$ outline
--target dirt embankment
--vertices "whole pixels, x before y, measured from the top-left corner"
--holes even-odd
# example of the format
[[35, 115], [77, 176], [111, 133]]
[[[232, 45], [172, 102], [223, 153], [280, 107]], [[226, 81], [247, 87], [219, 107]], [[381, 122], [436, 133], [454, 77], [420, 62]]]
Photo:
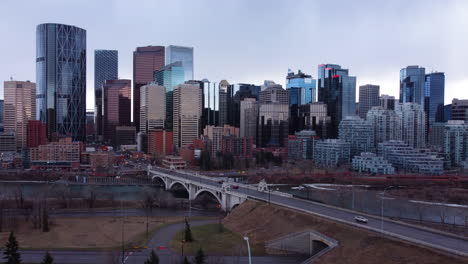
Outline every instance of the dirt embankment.
[[406, 263], [435, 264], [446, 263], [457, 264], [468, 263], [468, 259], [450, 257], [428, 249], [422, 248], [406, 243], [384, 238], [374, 233], [329, 221], [325, 219], [293, 211], [285, 208], [247, 200], [224, 219], [224, 224], [231, 230], [248, 236], [254, 244], [263, 244], [268, 241], [290, 233], [312, 229], [339, 241], [339, 246], [319, 258], [316, 263], [323, 264], [341, 263], [356, 264], [397, 264]]

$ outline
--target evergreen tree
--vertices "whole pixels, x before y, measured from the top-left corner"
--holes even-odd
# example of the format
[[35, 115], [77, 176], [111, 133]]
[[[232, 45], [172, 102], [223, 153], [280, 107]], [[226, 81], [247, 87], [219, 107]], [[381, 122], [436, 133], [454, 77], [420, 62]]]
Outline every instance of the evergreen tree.
[[182, 264], [190, 264], [190, 263], [187, 258], [186, 256], [185, 256], [182, 262]]
[[148, 260], [145, 261], [144, 264], [159, 264], [159, 258], [154, 251], [155, 250], [152, 250], [148, 259]]
[[47, 207], [45, 206], [44, 205], [43, 214], [42, 221], [43, 219], [42, 227], [42, 231], [44, 232], [48, 232], [50, 231], [49, 227], [49, 223]]
[[46, 253], [41, 263], [42, 264], [53, 264], [53, 259], [51, 255], [50, 256], [49, 252], [46, 252]]
[[195, 258], [195, 264], [204, 264], [205, 262], [205, 256], [203, 250], [200, 248], [197, 252]]
[[5, 264], [20, 264], [21, 262], [21, 257], [19, 253], [18, 252], [19, 246], [17, 241], [12, 231], [9, 236], [8, 240], [5, 246], [4, 252], [4, 256]]
[[187, 217], [185, 220], [185, 242], [193, 242], [193, 238], [191, 230], [190, 225], [188, 222]]

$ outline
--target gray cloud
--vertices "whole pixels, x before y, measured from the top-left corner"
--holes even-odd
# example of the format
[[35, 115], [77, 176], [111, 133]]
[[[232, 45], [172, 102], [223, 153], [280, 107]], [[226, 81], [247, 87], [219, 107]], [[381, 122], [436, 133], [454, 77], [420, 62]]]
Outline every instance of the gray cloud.
[[232, 1], [200, 0], [194, 1], [132, 1], [120, 0], [108, 1], [82, 0], [78, 1], [48, 0], [37, 1], [1, 0], [0, 5], [2, 12], [0, 27], [0, 80], [7, 80], [11, 76], [19, 80], [35, 80], [35, 28], [37, 24], [48, 22], [72, 24], [86, 29], [88, 34], [88, 109], [93, 107], [93, 49], [119, 49], [119, 74], [121, 78], [132, 78], [132, 53], [136, 46], [171, 44], [193, 46], [195, 50], [195, 77], [218, 81], [223, 78], [231, 82], [247, 82], [260, 83], [265, 79], [271, 79], [282, 84], [288, 68], [299, 69], [316, 76], [317, 65], [321, 63], [337, 63], [350, 69], [350, 73], [357, 76], [358, 85], [368, 83], [380, 84], [382, 92], [398, 96], [398, 79], [400, 67], [416, 64], [424, 66], [428, 71], [435, 70], [446, 72], [447, 82], [446, 103], [454, 97], [468, 98], [468, 78], [463, 65], [468, 59], [467, 45], [468, 41], [468, 1], [429, 1], [284, 1], [252, 0]]

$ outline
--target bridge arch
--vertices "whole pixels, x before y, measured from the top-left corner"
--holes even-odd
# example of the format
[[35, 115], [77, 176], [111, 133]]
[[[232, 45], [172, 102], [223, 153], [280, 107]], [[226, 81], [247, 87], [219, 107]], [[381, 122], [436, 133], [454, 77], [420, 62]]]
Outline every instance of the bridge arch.
[[167, 183], [165, 179], [163, 179], [165, 178], [158, 175], [154, 175], [152, 178], [153, 183], [155, 180], [158, 181], [162, 182], [165, 188], [167, 188]]
[[207, 189], [201, 189], [197, 191], [193, 197], [193, 199], [195, 199], [201, 194], [205, 192], [210, 194], [216, 198], [220, 205], [224, 204], [223, 203], [222, 201], [222, 197], [215, 192]]
[[239, 203], [235, 203], [235, 204], [231, 206], [230, 211], [234, 210], [234, 209], [240, 205]]
[[176, 184], [178, 184], [184, 187], [184, 189], [188, 192], [186, 193], [190, 193], [190, 191], [187, 185], [184, 183], [180, 181], [172, 181], [169, 185], [167, 189], [167, 190], [171, 190]]

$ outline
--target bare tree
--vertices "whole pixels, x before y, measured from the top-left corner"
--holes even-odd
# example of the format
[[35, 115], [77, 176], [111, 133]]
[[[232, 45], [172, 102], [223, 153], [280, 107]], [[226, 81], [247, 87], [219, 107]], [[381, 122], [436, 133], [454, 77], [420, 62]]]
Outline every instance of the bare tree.
[[94, 208], [97, 197], [97, 190], [95, 186], [93, 185], [89, 185], [84, 189], [83, 194], [83, 198], [86, 203], [87, 207], [90, 209]]

